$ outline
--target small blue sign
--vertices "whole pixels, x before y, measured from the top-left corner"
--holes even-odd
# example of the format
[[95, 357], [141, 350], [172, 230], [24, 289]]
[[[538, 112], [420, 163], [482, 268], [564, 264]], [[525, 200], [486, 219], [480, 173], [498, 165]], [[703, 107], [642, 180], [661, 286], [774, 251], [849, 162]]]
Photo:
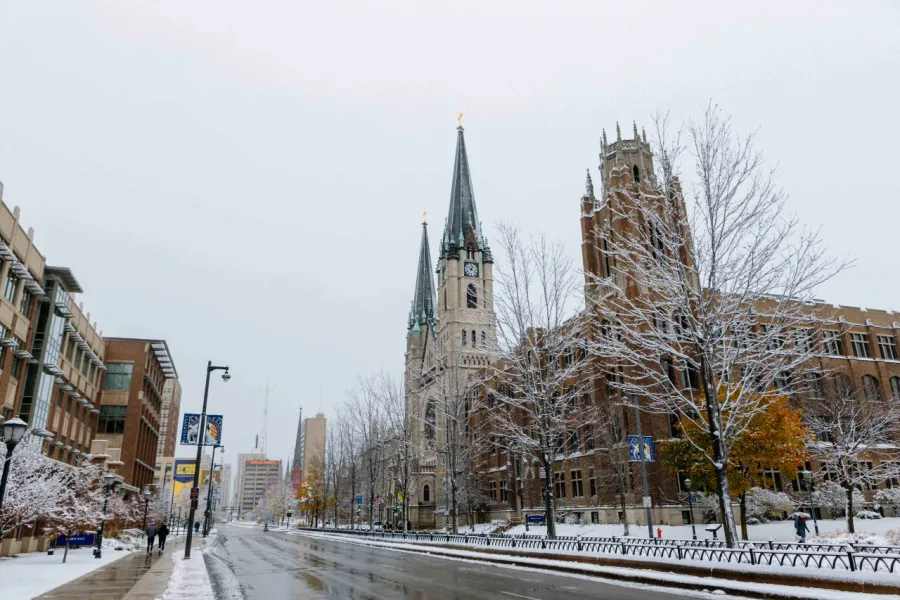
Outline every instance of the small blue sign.
[[[201, 425], [201, 415], [194, 413], [185, 413], [183, 417], [181, 440], [181, 445], [198, 445], [199, 434]], [[216, 446], [221, 445], [223, 420], [223, 415], [206, 415], [206, 433], [203, 444], [205, 446]]]
[[363, 497], [360, 493], [360, 495], [357, 495], [355, 499], [356, 503], [356, 504], [360, 505], [363, 504]]
[[529, 523], [542, 524], [546, 521], [544, 515], [528, 515], [527, 520]]
[[[87, 534], [77, 534], [68, 537], [68, 542], [70, 546], [76, 545], [79, 546], [92, 546], [95, 542], [95, 534], [91, 533]], [[55, 545], [58, 547], [66, 547], [66, 535], [60, 535], [57, 539]]]
[[[629, 462], [641, 462], [641, 448], [640, 437], [635, 435], [628, 435], [629, 455]], [[655, 451], [652, 436], [642, 436], [643, 440], [644, 461], [648, 462], [655, 462]]]
[[697, 502], [697, 497], [695, 492], [691, 492], [690, 494], [690, 498], [691, 502]]

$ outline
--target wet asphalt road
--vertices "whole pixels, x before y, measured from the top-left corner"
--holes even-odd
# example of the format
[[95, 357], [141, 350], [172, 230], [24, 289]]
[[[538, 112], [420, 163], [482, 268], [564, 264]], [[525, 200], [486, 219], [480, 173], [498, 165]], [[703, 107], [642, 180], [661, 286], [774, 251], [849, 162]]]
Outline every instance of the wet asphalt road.
[[602, 582], [442, 559], [281, 532], [264, 532], [259, 529], [224, 525], [219, 530], [224, 552], [217, 553], [228, 561], [248, 600], [316, 599], [323, 598], [445, 600], [452, 599], [529, 600], [578, 600], [582, 599], [637, 600], [673, 600], [686, 597], [677, 593], [664, 593], [645, 588], [625, 587]]

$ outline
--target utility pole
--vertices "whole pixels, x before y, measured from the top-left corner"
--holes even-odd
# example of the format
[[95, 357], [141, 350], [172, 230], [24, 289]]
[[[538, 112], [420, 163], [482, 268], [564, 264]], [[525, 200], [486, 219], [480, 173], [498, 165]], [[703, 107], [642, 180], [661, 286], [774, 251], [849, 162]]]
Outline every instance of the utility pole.
[[[643, 493], [643, 502], [646, 512], [649, 539], [653, 539], [653, 533], [652, 512], [649, 503], [650, 498], [646, 466], [647, 458], [645, 454], [642, 432], [638, 395], [633, 395], [638, 443], [640, 453]], [[627, 513], [622, 517], [627, 519]]]

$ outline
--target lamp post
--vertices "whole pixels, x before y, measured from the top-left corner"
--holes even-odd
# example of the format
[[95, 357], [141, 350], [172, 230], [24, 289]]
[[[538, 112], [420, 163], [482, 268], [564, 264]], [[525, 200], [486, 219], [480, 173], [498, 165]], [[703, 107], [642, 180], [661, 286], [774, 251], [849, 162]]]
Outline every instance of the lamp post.
[[801, 473], [806, 483], [810, 505], [811, 512], [814, 523], [814, 527], [816, 535], [819, 536], [819, 530], [817, 522], [816, 513], [813, 498], [811, 493], [812, 481], [812, 474], [809, 470], [805, 469]]
[[685, 488], [688, 493], [690, 520], [692, 530], [692, 534], [693, 540], [697, 540], [695, 524], [693, 513], [693, 495], [691, 491], [691, 480], [686, 478], [683, 482]]
[[7, 450], [0, 479], [0, 509], [2, 509], [3, 501], [9, 473], [13, 451], [24, 435], [27, 428], [27, 423], [20, 419], [15, 418], [3, 423], [2, 428], [3, 438], [6, 444]]
[[[647, 474], [647, 468], [646, 464], [650, 457], [646, 456], [644, 447], [640, 416], [639, 399], [636, 393], [633, 398], [638, 444], [640, 452], [641, 469], [643, 492], [644, 496], [643, 499], [646, 512], [646, 516], [648, 528], [648, 534], [650, 539], [654, 538], [653, 532], [652, 513], [649, 501], [650, 497]], [[627, 520], [627, 513], [622, 517]]]
[[151, 496], [151, 492], [145, 489], [143, 493], [144, 500], [145, 502], [143, 520], [143, 524], [142, 529], [146, 531], [147, 527], [147, 518], [149, 502]]
[[207, 537], [209, 530], [211, 527], [211, 511], [212, 493], [215, 465], [215, 457], [216, 449], [223, 447], [220, 445], [213, 445], [212, 455], [210, 465], [210, 469], [208, 485], [207, 503], [204, 513], [204, 518], [203, 537]]
[[104, 532], [106, 516], [108, 509], [109, 499], [111, 492], [118, 483], [116, 477], [113, 473], [108, 472], [103, 475], [105, 495], [103, 510], [101, 521], [97, 536], [96, 545], [94, 552], [94, 557], [98, 559], [102, 558], [102, 541]]
[[184, 559], [189, 559], [190, 557], [194, 518], [199, 496], [199, 479], [202, 450], [206, 435], [206, 413], [211, 372], [218, 370], [223, 370], [222, 378], [224, 382], [228, 382], [230, 378], [229, 370], [229, 366], [215, 366], [209, 361], [207, 367], [203, 402], [200, 421], [200, 427], [198, 437], [193, 483], [191, 490], [191, 501], [188, 520], [189, 524], [187, 531]]

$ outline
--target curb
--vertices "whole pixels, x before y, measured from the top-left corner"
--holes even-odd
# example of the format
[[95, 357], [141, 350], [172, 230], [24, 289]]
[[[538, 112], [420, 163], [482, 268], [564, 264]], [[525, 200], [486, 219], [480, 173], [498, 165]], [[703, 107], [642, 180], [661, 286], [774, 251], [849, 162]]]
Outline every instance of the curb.
[[[427, 545], [412, 545], [404, 548], [408, 542], [371, 540], [377, 542], [393, 544], [392, 548], [398, 548], [413, 553], [466, 560], [477, 560], [494, 564], [590, 576], [596, 578], [699, 591], [707, 591], [720, 588], [749, 598], [807, 600], [822, 600], [815, 590], [830, 590], [853, 593], [880, 594], [900, 596], [900, 587], [885, 584], [813, 578], [767, 573], [753, 573], [646, 561], [636, 562], [612, 558], [519, 552], [507, 549], [502, 550], [475, 549], [466, 546], [448, 545], [433, 548]], [[702, 578], [716, 578], [708, 583], [668, 580], [637, 574], [638, 569]], [[535, 565], [524, 558], [586, 564], [619, 569], [624, 571], [602, 572], [580, 567], [576, 564], [566, 565], [559, 564]], [[770, 591], [726, 585], [730, 584], [749, 583], [785, 586], [793, 589], [783, 592]], [[325, 536], [351, 542], [362, 543], [356, 537], [324, 532]], [[452, 550], [480, 554], [478, 558], [458, 556], [441, 550]], [[377, 547], [378, 544], [363, 544]]]

